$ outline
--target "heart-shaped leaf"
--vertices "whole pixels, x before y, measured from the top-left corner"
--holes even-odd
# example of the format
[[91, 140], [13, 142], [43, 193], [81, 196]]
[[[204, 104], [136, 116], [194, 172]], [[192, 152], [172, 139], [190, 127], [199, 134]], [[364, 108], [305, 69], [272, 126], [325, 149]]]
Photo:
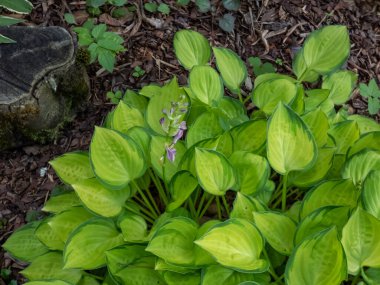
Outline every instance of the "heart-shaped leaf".
[[[287, 106], [280, 102], [271, 117], [269, 123], [267, 137], [267, 157], [272, 167], [277, 172], [283, 175], [295, 170], [304, 170], [312, 166], [316, 162], [318, 151], [314, 138], [309, 129], [299, 116], [291, 109]], [[300, 149], [304, 150], [301, 153]]]
[[174, 37], [174, 43], [173, 41], [176, 56], [182, 66], [189, 70], [191, 70], [194, 66], [199, 65], [205, 65], [209, 60], [211, 56], [211, 49], [209, 43], [205, 37], [199, 33], [194, 31], [186, 30], [181, 30], [176, 33]]
[[125, 201], [131, 196], [131, 192], [128, 186], [123, 189], [119, 190], [110, 190], [106, 188], [101, 184], [100, 184], [96, 178], [84, 180], [72, 186], [80, 199], [87, 208], [99, 215], [106, 217], [112, 217], [118, 215], [122, 211]]
[[380, 182], [380, 170], [374, 170], [376, 171], [371, 171], [365, 180], [363, 185], [362, 198], [363, 206], [366, 211], [374, 216], [380, 220], [380, 186], [379, 188]]
[[226, 191], [234, 186], [236, 182], [235, 177], [235, 172], [232, 166], [225, 157], [221, 154], [215, 151], [205, 149], [195, 148], [195, 167], [199, 183], [205, 191], [211, 194], [216, 195], [223, 195]]
[[250, 222], [243, 219], [231, 219], [212, 227], [205, 235], [195, 241], [196, 244], [211, 254], [216, 260], [221, 265], [242, 271], [251, 272], [264, 272], [268, 267], [267, 260], [259, 259], [264, 246], [264, 242], [257, 228]]
[[243, 83], [247, 76], [247, 69], [244, 63], [241, 59], [236, 53], [229, 49], [225, 48], [212, 48], [216, 59], [216, 63], [219, 71], [220, 72], [224, 82], [228, 89], [235, 94], [240, 93], [240, 87], [242, 83]]
[[140, 147], [130, 138], [115, 131], [99, 127], [95, 127], [95, 130], [90, 147], [90, 156], [93, 169], [98, 179], [108, 187], [115, 189], [122, 189], [126, 187], [129, 182], [143, 175], [146, 169], [146, 164], [144, 159], [144, 155]]
[[293, 246], [293, 240], [295, 233], [296, 229], [296, 225], [294, 221], [290, 218], [281, 213], [271, 212], [253, 212], [254, 223], [268, 242], [275, 250], [284, 255], [288, 255], [292, 252]]
[[123, 244], [123, 236], [117, 229], [113, 221], [100, 218], [94, 218], [82, 224], [73, 232], [71, 234], [67, 242], [63, 253], [64, 257], [64, 268], [66, 269], [75, 268], [89, 270], [98, 268], [104, 266], [106, 263], [106, 259], [105, 252], [110, 249]]
[[218, 74], [214, 69], [209, 66], [195, 66], [191, 71], [189, 77], [189, 85], [193, 95], [197, 99], [203, 103], [212, 107], [217, 105], [222, 98], [224, 93], [222, 80]]
[[365, 266], [372, 267], [380, 267], [380, 220], [379, 220], [370, 214], [360, 208], [358, 208], [352, 215], [346, 225], [344, 226], [342, 234], [342, 243], [347, 257], [348, 267], [349, 274], [355, 275], [359, 273], [361, 268]]
[[325, 284], [338, 285], [347, 278], [347, 266], [343, 248], [338, 238], [338, 233], [335, 227], [318, 233], [311, 237], [304, 240], [295, 250], [292, 254], [286, 266], [285, 276], [286, 284], [302, 285], [305, 284], [316, 285]]

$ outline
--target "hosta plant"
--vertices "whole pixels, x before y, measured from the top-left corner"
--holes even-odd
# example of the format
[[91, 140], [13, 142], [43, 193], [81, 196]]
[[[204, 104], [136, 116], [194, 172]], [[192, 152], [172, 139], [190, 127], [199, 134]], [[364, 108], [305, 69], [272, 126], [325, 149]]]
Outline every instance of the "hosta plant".
[[[190, 72], [187, 86], [179, 86], [176, 78], [162, 86], [148, 84], [136, 92], [128, 90], [102, 126], [96, 126], [89, 151], [67, 153], [49, 162], [65, 185], [54, 192], [42, 209], [47, 214], [45, 219], [30, 223], [16, 231], [3, 246], [14, 258], [30, 263], [21, 273], [33, 284], [169, 284], [212, 285], [263, 284], [316, 285], [351, 283], [380, 284], [380, 125], [368, 118], [347, 113], [344, 103], [349, 99], [357, 80], [356, 73], [341, 69], [349, 55], [350, 44], [347, 29], [343, 26], [327, 26], [310, 34], [293, 63], [295, 76], [267, 73], [256, 77], [252, 94], [244, 99], [241, 87], [247, 76], [246, 64], [234, 51], [220, 47], [211, 47], [207, 39], [197, 32], [186, 30], [178, 31], [174, 38], [174, 49], [180, 64]], [[243, 101], [255, 107], [249, 114]]]

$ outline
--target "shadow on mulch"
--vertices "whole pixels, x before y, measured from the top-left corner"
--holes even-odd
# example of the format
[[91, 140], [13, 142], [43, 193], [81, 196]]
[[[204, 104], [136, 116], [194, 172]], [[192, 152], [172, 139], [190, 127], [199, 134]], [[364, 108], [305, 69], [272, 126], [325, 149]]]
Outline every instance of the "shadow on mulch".
[[[86, 111], [79, 114], [74, 121], [63, 129], [57, 140], [47, 145], [35, 145], [0, 153], [0, 244], [4, 243], [12, 232], [34, 216], [47, 199], [50, 192], [60, 182], [47, 162], [55, 157], [69, 151], [88, 149], [94, 126], [99, 125], [112, 106], [106, 102], [105, 93], [112, 89], [139, 89], [142, 85], [152, 82], [162, 83], [174, 76], [178, 76], [180, 84], [187, 84], [187, 71], [180, 67], [173, 53], [172, 39], [177, 30], [190, 28], [201, 32], [216, 46], [225, 46], [235, 50], [245, 61], [250, 56], [258, 56], [264, 61], [271, 62], [279, 72], [287, 73], [291, 72], [291, 58], [295, 50], [300, 47], [309, 32], [324, 25], [337, 23], [346, 25], [350, 31], [351, 45], [351, 55], [347, 64], [347, 68], [358, 73], [360, 82], [368, 82], [372, 77], [380, 81], [380, 50], [379, 46], [380, 34], [380, 8], [371, 1], [327, 1], [277, 0], [253, 1], [245, 0], [236, 14], [235, 32], [230, 34], [223, 32], [218, 26], [218, 17], [225, 12], [220, 1], [216, 1], [216, 10], [212, 13], [200, 14], [192, 3], [184, 9], [174, 5], [175, 1], [170, 1], [172, 10], [169, 16], [148, 13], [130, 16], [122, 22], [116, 23], [111, 21], [107, 12], [98, 19], [113, 25], [112, 29], [121, 33], [126, 39], [125, 46], [129, 50], [119, 57], [114, 74], [109, 74], [102, 71], [99, 66], [94, 65], [89, 68], [92, 88], [92, 96], [90, 105]], [[27, 25], [56, 25], [71, 29], [63, 19], [63, 14], [71, 11], [82, 21], [88, 17], [83, 1], [33, 0], [35, 8], [27, 20]], [[0, 268], [12, 268], [12, 277], [22, 281], [17, 273], [23, 266], [14, 261], [0, 249]], [[356, 91], [350, 103], [350, 112], [368, 115], [366, 101]], [[146, 72], [143, 77], [137, 79], [131, 76], [134, 66], [141, 66]], [[154, 16], [161, 19], [162, 26], [158, 28], [152, 26]], [[275, 64], [280, 60], [282, 65]], [[0, 277], [0, 284], [4, 284]]]

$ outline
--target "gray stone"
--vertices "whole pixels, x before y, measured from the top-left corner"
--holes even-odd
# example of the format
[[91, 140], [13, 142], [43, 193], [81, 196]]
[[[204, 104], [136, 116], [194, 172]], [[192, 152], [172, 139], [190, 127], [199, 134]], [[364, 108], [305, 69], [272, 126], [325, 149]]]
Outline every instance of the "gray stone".
[[60, 127], [66, 122], [72, 119], [76, 111], [84, 106], [89, 94], [89, 80], [84, 65], [76, 60], [77, 56], [74, 41], [70, 34], [64, 29], [59, 27], [0, 27], [0, 33], [15, 40], [17, 44], [0, 44], [0, 150], [22, 146], [34, 142], [44, 143], [55, 138]]

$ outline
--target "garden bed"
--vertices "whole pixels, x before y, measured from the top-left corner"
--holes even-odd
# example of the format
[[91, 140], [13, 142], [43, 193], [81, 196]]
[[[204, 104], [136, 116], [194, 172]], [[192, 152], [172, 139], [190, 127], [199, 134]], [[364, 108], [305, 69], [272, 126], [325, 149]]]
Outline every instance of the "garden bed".
[[[280, 73], [290, 73], [292, 55], [302, 44], [309, 32], [325, 25], [339, 23], [347, 26], [350, 32], [351, 46], [351, 53], [346, 67], [359, 73], [359, 82], [367, 82], [380, 74], [380, 51], [377, 44], [379, 33], [379, 7], [364, 3], [356, 4], [352, 1], [312, 1], [308, 4], [298, 1], [243, 1], [243, 5], [236, 15], [235, 33], [229, 34], [223, 32], [218, 26], [218, 17], [224, 12], [220, 4], [214, 13], [201, 14], [191, 5], [186, 8], [180, 8], [174, 5], [169, 16], [152, 15], [145, 11], [145, 17], [161, 17], [165, 26], [161, 29], [156, 29], [147, 21], [135, 15], [123, 26], [113, 28], [117, 31], [124, 31], [127, 25], [134, 25], [132, 29], [123, 35], [127, 40], [125, 47], [129, 50], [119, 56], [114, 73], [110, 74], [101, 70], [100, 66], [92, 65], [89, 69], [92, 87], [91, 104], [86, 111], [79, 114], [74, 122], [67, 126], [55, 142], [43, 146], [35, 145], [12, 151], [6, 151], [0, 154], [0, 243], [4, 242], [14, 230], [29, 220], [33, 220], [40, 215], [39, 211], [53, 188], [59, 182], [53, 170], [47, 163], [53, 158], [66, 152], [77, 150], [87, 150], [96, 124], [100, 126], [106, 114], [113, 106], [105, 97], [105, 93], [110, 90], [137, 89], [151, 82], [163, 83], [177, 75], [180, 84], [185, 84], [187, 80], [187, 71], [180, 67], [173, 52], [172, 44], [174, 33], [178, 30], [186, 28], [197, 30], [206, 36], [213, 45], [228, 47], [235, 51], [246, 61], [251, 56], [259, 56], [262, 61], [272, 63]], [[75, 13], [80, 13], [85, 17], [84, 6], [79, 1], [61, 1], [67, 5], [50, 1], [34, 1], [35, 9], [30, 16], [28, 24], [68, 26], [62, 18], [68, 7]], [[366, 102], [356, 91], [350, 102], [349, 112], [368, 115]], [[1, 249], [0, 254], [1, 268], [12, 268], [14, 278], [20, 278], [16, 272], [23, 266], [10, 259]], [[132, 75], [134, 66], [141, 66], [145, 74], [137, 78]], [[245, 90], [249, 93], [249, 86], [245, 86]], [[253, 80], [253, 74], [250, 70], [249, 74]]]

